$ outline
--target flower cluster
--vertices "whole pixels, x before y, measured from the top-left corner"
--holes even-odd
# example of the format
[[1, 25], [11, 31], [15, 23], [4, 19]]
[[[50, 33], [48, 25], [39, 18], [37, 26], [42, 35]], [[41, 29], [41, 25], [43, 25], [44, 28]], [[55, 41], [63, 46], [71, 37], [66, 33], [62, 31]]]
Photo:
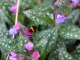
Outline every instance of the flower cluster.
[[20, 28], [20, 24], [18, 23], [12, 27], [9, 31], [9, 34], [12, 35], [16, 35], [18, 32]]
[[[33, 50], [34, 44], [32, 42], [28, 42], [28, 43], [24, 45], [25, 48], [30, 51]], [[32, 54], [32, 58], [37, 59], [41, 56], [40, 55], [38, 51], [34, 51]]]
[[[40, 53], [34, 48], [34, 44], [31, 42], [26, 43], [28, 44], [24, 44], [24, 48], [28, 50], [30, 52], [31, 56], [27, 56], [27, 54], [25, 54], [26, 57], [24, 57], [26, 60], [27, 57], [31, 58], [36, 59], [34, 60], [38, 60], [40, 56]], [[11, 36], [16, 35], [19, 33], [21, 28], [20, 29], [20, 24], [18, 23], [14, 25], [9, 31], [9, 33]], [[59, 12], [56, 16], [55, 23], [58, 24], [63, 22], [68, 18], [64, 15], [66, 14], [59, 14]], [[23, 35], [29, 39], [32, 37], [32, 31], [31, 33], [29, 28], [25, 28], [27, 29], [23, 29], [22, 34], [23, 32]], [[12, 60], [18, 60], [20, 54], [16, 54], [15, 52], [11, 52], [10, 55], [9, 59]], [[17, 11], [17, 5], [13, 5], [15, 6], [11, 6], [9, 10], [13, 13], [16, 13]], [[71, 5], [73, 6], [74, 5], [75, 6], [80, 2], [77, 0], [71, 0]], [[33, 31], [34, 31], [34, 30], [33, 29]]]
[[9, 29], [9, 34], [13, 36], [13, 35], [17, 35], [20, 31], [24, 31], [22, 33], [25, 37], [29, 39], [32, 38], [32, 31], [31, 33], [29, 28], [23, 29], [25, 28], [20, 29], [20, 24], [18, 22], [17, 24], [13, 26], [13, 27]]
[[[55, 23], [59, 24], [60, 23], [65, 21], [67, 17], [63, 16], [65, 15], [57, 14], [57, 16], [55, 20]], [[71, 7], [72, 5], [76, 7], [76, 6], [79, 2], [79, 0], [71, 0], [71, 5], [72, 3]]]
[[[19, 60], [17, 59], [23, 57], [21, 58], [26, 59], [28, 57], [28, 58], [32, 58], [36, 60], [38, 60], [40, 56], [39, 52], [36, 50], [32, 52], [31, 52], [34, 48], [34, 44], [31, 42], [26, 43], [28, 44], [24, 44], [24, 47], [30, 52], [31, 56], [31, 57], [27, 56], [26, 52], [25, 54], [26, 54], [24, 58], [24, 55], [18, 54], [14, 53], [16, 52], [11, 52], [10, 55], [9, 59], [12, 60]], [[19, 57], [19, 55], [20, 55], [20, 56]]]

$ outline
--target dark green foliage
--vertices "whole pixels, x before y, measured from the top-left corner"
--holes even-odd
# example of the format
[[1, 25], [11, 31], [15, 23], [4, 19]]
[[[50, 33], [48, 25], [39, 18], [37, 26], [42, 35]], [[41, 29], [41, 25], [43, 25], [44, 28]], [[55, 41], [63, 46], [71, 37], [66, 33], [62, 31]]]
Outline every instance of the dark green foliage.
[[[14, 25], [15, 21], [15, 14], [13, 14], [13, 13], [9, 11], [9, 9], [11, 6], [16, 4], [17, 0], [0, 0], [0, 48], [2, 55], [1, 53], [1, 58], [0, 60], [5, 60], [7, 55], [11, 52], [13, 51], [17, 53], [24, 51], [26, 51], [26, 54], [30, 55], [28, 51], [24, 48], [24, 44], [28, 43], [30, 41], [34, 43], [34, 45], [35, 49], [39, 51], [40, 55], [40, 56], [39, 60], [80, 60], [80, 48], [78, 44], [77, 48], [76, 45], [77, 39], [80, 40], [80, 29], [76, 24], [75, 26], [76, 22], [80, 19], [80, 9], [76, 9], [76, 7], [70, 8], [70, 6], [66, 3], [70, 1], [63, 0], [59, 1], [59, 2], [55, 0], [41, 0], [41, 4], [40, 5], [38, 0], [20, 0], [21, 2], [20, 1], [19, 17], [18, 16], [19, 20], [19, 21], [21, 25], [21, 28], [22, 30], [24, 25], [28, 27], [27, 28], [30, 26], [35, 25], [37, 26], [37, 29], [35, 33], [32, 33], [32, 39], [28, 39], [23, 36], [23, 33], [22, 35], [20, 31], [19, 37], [18, 35], [17, 37], [13, 39], [12, 36], [9, 35], [9, 32], [7, 32], [9, 28], [10, 28]], [[55, 19], [56, 19], [56, 11], [58, 11], [57, 13], [60, 14], [62, 14], [66, 16], [68, 18], [65, 21], [59, 24], [56, 24]], [[71, 49], [69, 48], [76, 48], [74, 49], [70, 51], [67, 49]], [[34, 59], [30, 58], [33, 60], [36, 60]], [[30, 59], [26, 59], [24, 60], [28, 60]], [[53, 7], [56, 6], [55, 8]]]

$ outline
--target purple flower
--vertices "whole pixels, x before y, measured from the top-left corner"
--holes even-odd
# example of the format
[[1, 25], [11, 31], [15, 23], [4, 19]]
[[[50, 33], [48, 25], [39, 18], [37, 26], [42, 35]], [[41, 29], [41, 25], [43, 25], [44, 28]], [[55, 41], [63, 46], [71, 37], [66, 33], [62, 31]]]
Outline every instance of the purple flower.
[[16, 29], [16, 27], [15, 29], [14, 27], [10, 29], [9, 32], [10, 35], [16, 35], [18, 33]]
[[33, 49], [34, 45], [32, 42], [28, 42], [28, 43], [24, 45], [25, 48], [30, 51]]
[[64, 22], [66, 18], [64, 15], [57, 14], [57, 17], [55, 21], [57, 23]]
[[77, 5], [79, 1], [77, 0], [71, 0], [73, 5], [76, 6]]
[[32, 38], [32, 35], [24, 35], [24, 37], [26, 37], [28, 39]]
[[17, 9], [17, 5], [13, 5], [15, 6], [11, 6], [10, 9], [11, 12], [16, 13]]

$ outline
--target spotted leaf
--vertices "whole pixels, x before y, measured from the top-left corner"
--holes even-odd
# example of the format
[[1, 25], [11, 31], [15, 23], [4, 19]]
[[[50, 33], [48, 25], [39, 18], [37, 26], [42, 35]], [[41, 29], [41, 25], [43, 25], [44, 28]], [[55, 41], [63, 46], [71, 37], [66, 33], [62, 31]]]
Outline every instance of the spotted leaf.
[[[50, 29], [42, 31], [35, 36], [34, 41], [36, 39], [35, 43], [35, 47], [40, 51], [41, 57], [41, 58], [39, 59], [44, 60], [48, 53], [53, 49], [56, 44], [58, 34], [57, 36], [57, 29], [55, 27], [54, 29]], [[41, 49], [40, 50], [40, 48], [41, 48]]]
[[8, 33], [6, 33], [2, 34], [4, 33], [0, 34], [0, 48], [4, 56], [5, 56], [11, 52], [11, 51], [15, 51], [18, 52], [18, 45], [17, 47], [18, 40], [15, 39], [15, 40], [11, 38], [8, 38]]
[[24, 12], [25, 15], [32, 20], [37, 24], [53, 24], [53, 20], [49, 17], [49, 14], [53, 12], [51, 8], [49, 7], [50, 8], [41, 9], [43, 8], [38, 8], [32, 9], [25, 11]]
[[59, 33], [60, 36], [66, 39], [80, 39], [80, 28], [76, 27], [78, 26], [71, 26], [73, 25], [69, 26], [60, 30]]
[[3, 33], [5, 34], [0, 34], [0, 48], [3, 53], [4, 56], [5, 54], [5, 56], [11, 52], [14, 51], [15, 52], [19, 52], [25, 50], [24, 48], [24, 44], [28, 42], [28, 39], [27, 39], [21, 35], [17, 38], [14, 39], [10, 37], [7, 36], [10, 34], [7, 33]]
[[[46, 48], [47, 42], [48, 44], [47, 38], [44, 38], [40, 40], [35, 46], [38, 50], [39, 48], [40, 54], [41, 56], [44, 52]], [[41, 46], [41, 50], [40, 48]], [[44, 44], [44, 42], [45, 42], [45, 43]]]
[[75, 60], [67, 51], [62, 48], [61, 49], [60, 47], [58, 56], [59, 60]]
[[62, 48], [66, 50], [65, 42], [64, 39], [60, 38], [59, 38], [54, 48], [50, 53], [48, 57], [48, 60], [58, 60], [58, 58], [59, 48]]
[[65, 26], [70, 25], [72, 25], [76, 23], [78, 19], [80, 14], [78, 9], [74, 10], [70, 13], [69, 14], [67, 17], [67, 18], [64, 23]]
[[80, 45], [78, 46], [77, 47], [72, 53], [71, 51], [71, 55], [77, 60], [80, 60]]
[[28, 43], [30, 41], [26, 38], [21, 34], [20, 34], [18, 38], [18, 47], [20, 51], [24, 50], [24, 44]]

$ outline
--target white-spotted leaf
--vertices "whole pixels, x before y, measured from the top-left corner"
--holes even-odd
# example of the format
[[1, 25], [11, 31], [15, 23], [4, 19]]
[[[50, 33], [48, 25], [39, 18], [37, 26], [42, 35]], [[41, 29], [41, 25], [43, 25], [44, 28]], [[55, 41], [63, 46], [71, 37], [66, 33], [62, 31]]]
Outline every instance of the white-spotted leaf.
[[59, 52], [58, 56], [59, 60], [75, 60], [67, 51], [62, 48], [59, 48]]
[[28, 10], [23, 12], [26, 16], [32, 20], [37, 24], [53, 24], [53, 20], [47, 15], [54, 12], [52, 10], [49, 6], [49, 8], [41, 9], [43, 8], [37, 8]]
[[66, 27], [60, 30], [59, 33], [60, 36], [66, 39], [80, 39], [80, 28], [76, 27], [78, 26], [71, 26], [73, 25]]
[[[34, 36], [34, 41], [32, 41], [36, 44], [35, 47], [40, 51], [41, 57], [41, 58], [39, 59], [44, 60], [48, 53], [53, 49], [56, 44], [58, 34], [57, 36], [57, 29], [55, 27], [54, 29], [50, 29], [39, 32], [41, 33], [36, 34], [35, 38]], [[35, 40], [36, 40], [36, 41], [35, 42]], [[40, 50], [40, 48], [41, 48], [41, 49]]]

